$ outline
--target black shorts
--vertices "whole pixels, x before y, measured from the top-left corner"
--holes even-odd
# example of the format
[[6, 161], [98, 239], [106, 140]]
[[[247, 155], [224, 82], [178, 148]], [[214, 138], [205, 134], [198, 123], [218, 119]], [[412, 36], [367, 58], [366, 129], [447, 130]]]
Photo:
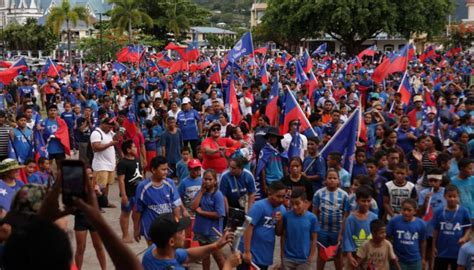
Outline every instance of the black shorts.
[[50, 160], [54, 160], [52, 159], [58, 160], [60, 161], [65, 160], [66, 156], [65, 153], [59, 153], [55, 154], [50, 154], [48, 155], [49, 159]]
[[83, 214], [76, 214], [74, 220], [74, 231], [89, 231], [93, 232], [96, 231], [94, 227], [91, 225]]

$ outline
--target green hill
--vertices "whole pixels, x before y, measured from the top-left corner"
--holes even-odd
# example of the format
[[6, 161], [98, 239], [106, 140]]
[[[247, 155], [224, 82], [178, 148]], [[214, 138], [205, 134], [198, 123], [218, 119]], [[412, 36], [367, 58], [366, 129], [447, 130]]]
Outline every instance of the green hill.
[[250, 12], [251, 6], [254, 0], [192, 0], [193, 2], [198, 4], [208, 9], [212, 12], [211, 23], [214, 25], [218, 23], [226, 23], [230, 27], [236, 27], [238, 26], [249, 27], [250, 16]]

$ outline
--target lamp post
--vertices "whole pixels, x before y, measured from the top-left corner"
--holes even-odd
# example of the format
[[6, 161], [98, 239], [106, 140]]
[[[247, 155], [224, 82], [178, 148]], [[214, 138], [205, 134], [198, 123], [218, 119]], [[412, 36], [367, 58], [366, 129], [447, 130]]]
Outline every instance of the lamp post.
[[100, 38], [99, 36], [100, 40], [99, 42], [100, 48], [100, 54], [99, 56], [101, 68], [102, 70], [103, 60], [103, 41], [102, 18], [103, 13], [99, 13], [99, 22]]

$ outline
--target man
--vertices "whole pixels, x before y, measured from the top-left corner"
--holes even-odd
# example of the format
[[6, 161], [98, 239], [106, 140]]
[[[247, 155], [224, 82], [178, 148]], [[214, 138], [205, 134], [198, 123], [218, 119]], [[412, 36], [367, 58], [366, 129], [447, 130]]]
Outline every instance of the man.
[[[69, 150], [69, 132], [66, 124], [64, 120], [58, 117], [58, 109], [57, 105], [53, 104], [48, 107], [48, 117], [42, 121], [41, 126], [42, 131], [43, 129], [43, 137], [47, 145], [47, 150], [50, 160], [60, 161], [65, 159], [66, 155]], [[65, 143], [56, 136], [61, 133], [63, 137]], [[65, 129], [62, 133], [60, 129]]]
[[[273, 258], [275, 243], [275, 237], [276, 233], [275, 228], [278, 220], [282, 218], [282, 212], [284, 212], [284, 207], [282, 206], [286, 193], [286, 186], [278, 180], [270, 184], [268, 192], [268, 197], [255, 203], [251, 208], [248, 214], [252, 219], [245, 232], [239, 248], [243, 253], [243, 261], [248, 264], [251, 262], [255, 263], [260, 269], [265, 270], [271, 265], [273, 264]], [[237, 269], [249, 269], [247, 265], [242, 265]]]
[[407, 114], [410, 120], [410, 125], [416, 129], [420, 127], [424, 116], [423, 115], [423, 99], [421, 95], [417, 95], [413, 97], [413, 101], [416, 107]]
[[322, 132], [323, 136], [323, 142], [326, 144], [342, 125], [341, 116], [341, 112], [338, 110], [333, 110], [331, 113], [331, 121], [323, 127]]
[[[101, 121], [100, 126], [93, 131], [90, 136], [90, 141], [94, 154], [92, 162], [92, 167], [98, 184], [103, 188], [105, 197], [107, 197], [109, 185], [113, 183], [115, 177], [116, 157], [115, 149], [114, 147], [118, 142], [112, 129], [115, 125], [115, 120], [108, 118], [106, 118]], [[108, 207], [116, 207], [109, 203]]]
[[323, 182], [325, 178], [326, 172], [326, 166], [324, 158], [318, 154], [319, 140], [317, 137], [312, 137], [308, 139], [308, 151], [303, 161], [303, 172], [308, 179], [313, 183], [313, 190], [318, 190], [323, 187]]
[[225, 197], [226, 203], [229, 207], [242, 209], [247, 210], [251, 208], [255, 201], [255, 195], [256, 191], [255, 180], [253, 174], [248, 170], [244, 168], [245, 160], [241, 157], [236, 157], [231, 160], [229, 165], [229, 169], [225, 171], [222, 175], [219, 189]]
[[202, 134], [202, 125], [201, 118], [199, 114], [196, 110], [192, 108], [190, 98], [184, 97], [182, 101], [182, 110], [178, 113], [177, 118], [177, 123], [183, 135], [184, 146], [188, 146], [188, 142], [192, 151], [193, 157], [196, 158], [197, 156], [197, 148], [199, 141], [199, 134]]
[[19, 113], [16, 118], [17, 123], [17, 127], [10, 131], [10, 136], [13, 148], [15, 152], [16, 157], [19, 163], [22, 164], [28, 159], [34, 158], [33, 133], [31, 129], [27, 127], [26, 122], [26, 117], [23, 113]]
[[84, 114], [76, 120], [76, 125], [75, 138], [78, 142], [79, 154], [79, 159], [83, 161], [86, 164], [91, 164], [93, 154], [90, 148], [90, 139], [91, 133], [94, 127], [94, 123], [92, 116], [92, 110], [89, 106], [84, 109]]

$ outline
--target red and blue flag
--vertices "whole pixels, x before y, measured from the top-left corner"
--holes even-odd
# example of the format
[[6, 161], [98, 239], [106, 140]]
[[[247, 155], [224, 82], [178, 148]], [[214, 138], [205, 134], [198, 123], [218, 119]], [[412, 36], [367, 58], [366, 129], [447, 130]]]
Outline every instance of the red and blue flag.
[[294, 120], [299, 120], [300, 124], [300, 132], [304, 134], [311, 134], [315, 137], [318, 136], [312, 127], [309, 121], [298, 103], [291, 90], [287, 87], [285, 98], [285, 106], [283, 116], [283, 120], [280, 124], [280, 132], [283, 134], [288, 131], [289, 123]]
[[419, 60], [422, 64], [423, 63], [427, 60], [432, 58], [432, 57], [436, 56], [436, 52], [434, 47], [435, 46], [431, 45], [427, 47], [424, 52], [420, 55]]
[[398, 91], [401, 95], [401, 100], [405, 105], [409, 105], [410, 103], [412, 92], [412, 88], [409, 82], [409, 77], [407, 76], [407, 72], [405, 72], [400, 85]]
[[315, 51], [314, 50], [312, 54], [313, 56], [316, 55], [325, 54], [327, 50], [327, 43], [325, 43], [327, 42], [323, 43], [319, 46], [318, 47]]
[[360, 59], [358, 60], [362, 60], [364, 56], [369, 56], [373, 57], [375, 54], [377, 50], [377, 46], [376, 45], [372, 45], [358, 54], [357, 57]]
[[377, 83], [381, 83], [389, 74], [397, 72], [402, 72], [406, 71], [408, 64], [409, 56], [413, 54], [413, 48], [410, 44], [406, 44], [401, 50], [393, 54], [389, 57], [385, 58], [385, 59], [374, 71], [372, 75], [372, 80]]
[[265, 113], [269, 119], [270, 121], [270, 125], [275, 126], [278, 115], [278, 108], [279, 90], [279, 86], [278, 75], [273, 81], [272, 86], [270, 91], [270, 95], [267, 100], [266, 108]]
[[233, 125], [237, 125], [239, 124], [241, 119], [241, 115], [235, 87], [233, 75], [231, 73], [230, 84], [228, 90], [225, 100], [226, 100], [225, 104], [226, 110]]

